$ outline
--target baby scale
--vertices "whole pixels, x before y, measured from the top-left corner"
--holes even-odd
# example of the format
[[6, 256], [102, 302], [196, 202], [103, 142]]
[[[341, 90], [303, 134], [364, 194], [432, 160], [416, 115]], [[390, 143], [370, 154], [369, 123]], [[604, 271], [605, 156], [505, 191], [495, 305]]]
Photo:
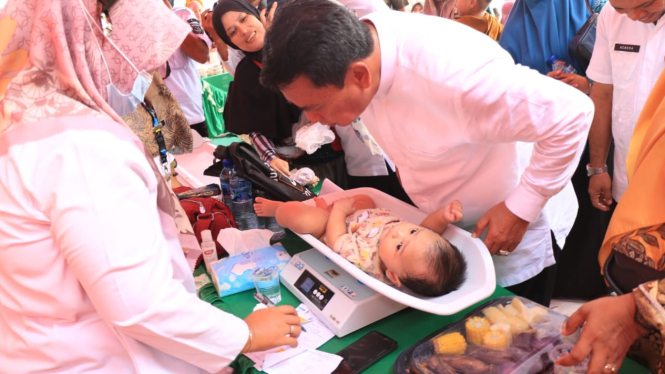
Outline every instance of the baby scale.
[[[443, 296], [427, 297], [415, 294], [407, 289], [397, 289], [367, 274], [328, 247], [312, 235], [298, 234], [301, 238], [314, 248], [294, 256], [284, 269], [281, 278], [282, 283], [305, 304], [340, 337], [396, 312], [407, 306], [426, 312], [439, 315], [452, 315], [489, 297], [495, 291], [496, 281], [493, 262], [489, 252], [480, 239], [474, 238], [466, 231], [450, 225], [442, 236], [456, 244], [467, 260], [467, 279], [459, 289]], [[364, 193], [371, 197], [377, 206], [389, 209], [407, 221], [419, 224], [427, 215], [418, 209], [382, 192], [369, 188], [362, 188], [344, 191], [326, 179], [319, 194], [329, 205], [338, 199]], [[304, 204], [315, 205], [311, 199]]]
[[383, 295], [362, 283], [316, 249], [310, 249], [293, 256], [290, 261], [283, 269], [280, 276], [282, 284], [286, 287], [300, 300], [329, 328], [339, 337], [342, 337], [401, 310], [406, 306]]

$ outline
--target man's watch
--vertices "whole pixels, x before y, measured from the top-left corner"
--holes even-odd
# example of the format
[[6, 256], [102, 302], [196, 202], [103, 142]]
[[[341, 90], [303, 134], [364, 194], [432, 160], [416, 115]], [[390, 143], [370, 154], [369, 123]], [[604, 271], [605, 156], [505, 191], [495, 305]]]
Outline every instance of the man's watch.
[[586, 168], [587, 172], [587, 176], [590, 177], [597, 174], [606, 173], [608, 172], [608, 168], [607, 165], [602, 166], [604, 167], [599, 168], [595, 168], [590, 165], [592, 164], [587, 164]]

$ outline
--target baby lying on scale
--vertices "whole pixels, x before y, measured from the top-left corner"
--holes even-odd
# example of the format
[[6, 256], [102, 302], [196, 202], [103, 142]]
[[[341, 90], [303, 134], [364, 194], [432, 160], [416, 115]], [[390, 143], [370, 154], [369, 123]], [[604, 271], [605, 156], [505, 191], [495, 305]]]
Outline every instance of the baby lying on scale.
[[422, 296], [441, 296], [459, 288], [466, 278], [466, 260], [457, 248], [439, 235], [445, 230], [449, 223], [459, 221], [462, 217], [462, 207], [460, 202], [456, 201], [428, 215], [420, 226], [403, 220], [388, 210], [375, 208], [374, 200], [365, 195], [356, 196], [335, 201], [332, 206], [328, 206], [322, 198], [315, 198], [316, 207], [297, 202], [277, 202], [257, 197], [254, 209], [259, 216], [275, 217], [280, 225], [301, 234], [310, 234], [318, 238], [324, 237], [325, 243], [336, 252], [370, 275], [387, 283], [391, 283], [398, 287], [405, 286]]

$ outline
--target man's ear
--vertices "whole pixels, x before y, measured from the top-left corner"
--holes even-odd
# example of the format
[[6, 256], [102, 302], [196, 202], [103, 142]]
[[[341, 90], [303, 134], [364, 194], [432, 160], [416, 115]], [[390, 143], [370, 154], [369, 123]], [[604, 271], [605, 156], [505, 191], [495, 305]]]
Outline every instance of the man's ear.
[[346, 85], [350, 84], [355, 85], [363, 89], [368, 89], [371, 85], [371, 75], [370, 70], [368, 64], [364, 61], [356, 61], [351, 64], [347, 70]]
[[402, 284], [401, 280], [397, 274], [391, 270], [386, 270], [386, 277], [398, 288], [402, 286]]

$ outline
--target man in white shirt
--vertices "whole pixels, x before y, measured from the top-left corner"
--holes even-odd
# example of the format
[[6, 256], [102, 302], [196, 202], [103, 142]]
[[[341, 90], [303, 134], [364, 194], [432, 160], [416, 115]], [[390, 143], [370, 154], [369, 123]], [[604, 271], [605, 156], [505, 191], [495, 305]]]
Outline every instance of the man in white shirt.
[[[595, 82], [590, 93], [596, 109], [589, 136], [590, 163], [587, 167], [589, 182], [589, 192], [593, 206], [608, 212], [613, 198], [617, 202], [626, 190], [628, 183], [626, 168], [626, 159], [630, 140], [635, 125], [648, 96], [665, 66], [665, 23], [660, 21], [665, 11], [665, 5], [662, 1], [642, 0], [610, 0], [610, 6], [605, 6], [599, 15], [594, 49], [587, 76]], [[614, 169], [612, 178], [608, 175], [606, 163], [612, 138], [614, 139]]]
[[195, 62], [204, 63], [208, 60], [211, 41], [205, 34], [198, 19], [192, 10], [188, 8], [177, 8], [173, 11], [182, 19], [190, 24], [192, 31], [186, 38], [179, 49], [169, 59], [167, 63], [167, 76], [164, 80], [167, 86], [179, 103], [181, 108], [191, 127], [203, 137], [208, 137], [208, 131], [202, 104], [202, 86], [199, 73]]
[[[359, 20], [343, 9], [325, 0], [303, 0], [287, 4], [277, 14], [266, 39], [261, 84], [281, 90], [287, 99], [303, 109], [310, 120], [330, 124], [348, 125], [360, 115], [376, 141], [397, 166], [405, 190], [422, 211], [431, 212], [456, 199], [462, 202], [465, 213], [460, 225], [479, 237], [487, 230], [484, 242], [493, 256], [498, 284], [548, 306], [553, 284], [551, 272], [554, 260], [549, 223], [541, 211], [548, 200], [565, 186], [577, 166], [593, 113], [593, 105], [587, 97], [578, 91], [527, 68], [515, 65], [511, 57], [492, 40], [463, 25], [437, 17], [379, 11]], [[536, 142], [529, 165], [520, 176], [516, 141]], [[455, 35], [432, 44], [429, 36]]]

